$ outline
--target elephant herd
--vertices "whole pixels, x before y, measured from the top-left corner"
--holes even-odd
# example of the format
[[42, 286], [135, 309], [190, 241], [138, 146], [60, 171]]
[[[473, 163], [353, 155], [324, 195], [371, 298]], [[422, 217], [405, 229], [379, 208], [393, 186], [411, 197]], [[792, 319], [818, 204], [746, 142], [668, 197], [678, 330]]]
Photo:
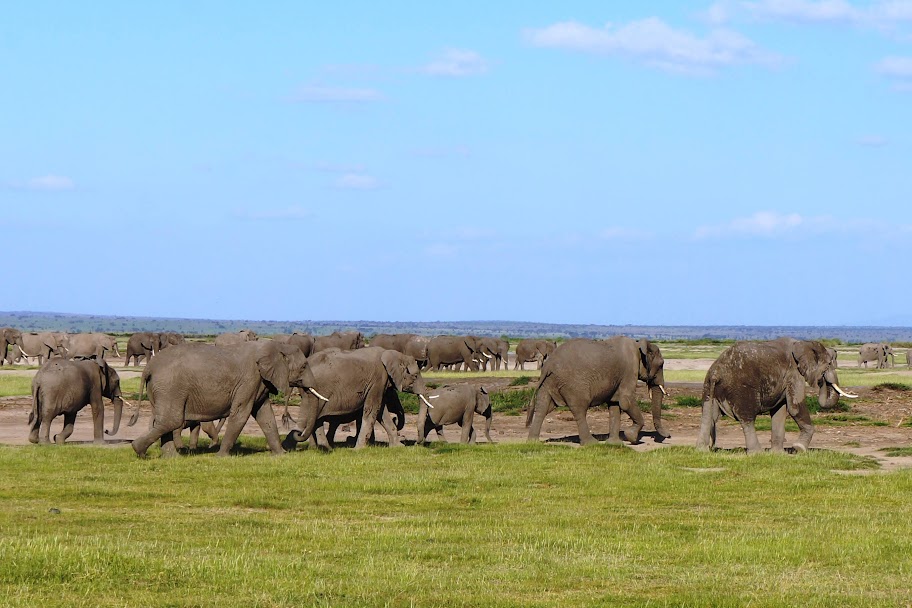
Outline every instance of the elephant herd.
[[[372, 437], [376, 423], [385, 430], [389, 445], [400, 445], [406, 417], [399, 393], [412, 393], [419, 398], [418, 442], [423, 444], [432, 429], [442, 439], [443, 425], [460, 424], [462, 442], [475, 442], [474, 415], [485, 417], [484, 434], [489, 443], [492, 417], [491, 397], [484, 388], [466, 384], [429, 389], [420, 372], [448, 367], [506, 369], [510, 345], [506, 340], [468, 336], [425, 337], [412, 334], [377, 335], [368, 344], [360, 332], [341, 332], [317, 337], [296, 333], [262, 340], [251, 330], [219, 335], [213, 344], [186, 341], [181, 334], [139, 332], [128, 339], [127, 360], [146, 361], [141, 377], [140, 404], [146, 394], [153, 410], [149, 430], [131, 443], [140, 457], [158, 440], [163, 456], [176, 455], [182, 429], [192, 428], [194, 445], [201, 427], [217, 440], [223, 424], [219, 455], [228, 455], [250, 416], [258, 423], [273, 454], [295, 449], [301, 442], [331, 450], [338, 425], [356, 422], [356, 448], [364, 447]], [[596, 442], [587, 422], [587, 409], [601, 405], [609, 406], [608, 443], [621, 443], [620, 413], [626, 413], [633, 425], [622, 432], [627, 442], [638, 442], [646, 423], [635, 396], [638, 381], [646, 384], [655, 441], [670, 437], [660, 414], [665, 394], [664, 359], [658, 346], [647, 339], [616, 337], [604, 340], [572, 339], [558, 345], [548, 340], [525, 340], [516, 347], [516, 363], [536, 361], [541, 371], [527, 414], [528, 440], [537, 442], [546, 416], [557, 406], [567, 407], [576, 421], [581, 444]], [[754, 427], [757, 416], [768, 413], [772, 419], [772, 450], [783, 451], [786, 416], [794, 419], [801, 433], [793, 449], [806, 451], [814, 431], [805, 397], [809, 385], [823, 408], [833, 408], [841, 397], [856, 398], [838, 385], [836, 351], [816, 341], [783, 338], [764, 342], [739, 342], [724, 351], [710, 367], [703, 383], [702, 416], [697, 448], [714, 448], [717, 423], [722, 413], [740, 422], [749, 453], [761, 450]], [[77, 411], [91, 405], [96, 443], [118, 432], [124, 403], [117, 372], [105, 361], [105, 352], [119, 352], [99, 334], [24, 334], [4, 327], [0, 347], [17, 347], [27, 356], [50, 356], [33, 380], [29, 441], [49, 444], [49, 425], [54, 416], [64, 416], [64, 430], [53, 439], [62, 444], [72, 432]], [[286, 394], [285, 419], [294, 423], [294, 429], [281, 439], [270, 395]], [[115, 404], [113, 429], [104, 430], [103, 396]], [[287, 397], [296, 388], [302, 396], [296, 420], [289, 415]], [[892, 350], [876, 344], [862, 347], [874, 346], [878, 366]], [[47, 350], [39, 351], [34, 337], [40, 335]], [[134, 426], [139, 416], [139, 402], [129, 423]]]

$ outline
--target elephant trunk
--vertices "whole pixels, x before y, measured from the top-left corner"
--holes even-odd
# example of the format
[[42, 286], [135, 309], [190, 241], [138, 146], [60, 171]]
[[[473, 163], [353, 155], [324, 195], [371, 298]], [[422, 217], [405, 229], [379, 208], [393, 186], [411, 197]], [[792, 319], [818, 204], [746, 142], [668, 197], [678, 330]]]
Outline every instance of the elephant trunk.
[[662, 422], [661, 415], [664, 393], [664, 387], [661, 383], [651, 387], [651, 414], [656, 433], [663, 439], [671, 436], [670, 433], [665, 429]]
[[114, 414], [113, 429], [109, 432], [105, 430], [105, 434], [113, 436], [118, 433], [122, 417], [124, 403], [121, 397], [117, 396], [112, 401], [115, 407]]
[[486, 419], [484, 430], [485, 436], [488, 443], [494, 443], [493, 439], [491, 438], [490, 433], [493, 417], [492, 408], [489, 404], [483, 415]]
[[839, 400], [839, 394], [825, 378], [820, 383], [818, 397], [819, 408], [828, 409], [835, 407]]

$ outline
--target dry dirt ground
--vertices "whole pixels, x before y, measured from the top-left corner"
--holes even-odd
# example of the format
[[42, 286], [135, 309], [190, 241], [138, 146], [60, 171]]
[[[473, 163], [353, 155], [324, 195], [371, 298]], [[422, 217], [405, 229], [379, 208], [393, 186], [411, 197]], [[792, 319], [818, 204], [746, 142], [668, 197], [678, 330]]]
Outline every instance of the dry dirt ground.
[[[817, 424], [812, 444], [813, 448], [837, 450], [874, 458], [881, 464], [881, 471], [912, 466], [912, 457], [887, 457], [882, 448], [912, 446], [912, 427], [902, 424], [912, 420], [912, 393], [857, 387], [860, 398], [852, 403], [852, 413], [887, 424], [883, 426], [872, 426], [870, 422], [833, 426]], [[631, 446], [634, 450], [645, 451], [671, 446], [693, 446], [697, 438], [700, 422], [700, 407], [673, 407], [662, 412], [672, 437], [659, 444], [654, 437], [649, 414], [640, 443]], [[27, 419], [31, 404], [29, 397], [9, 397], [0, 399], [0, 444], [22, 445], [27, 443]], [[571, 413], [564, 411], [555, 411], [548, 416], [542, 430], [542, 440], [574, 446], [578, 445], [577, 427]], [[526, 439], [525, 416], [495, 415], [492, 426], [492, 436], [496, 442], [520, 442]], [[143, 407], [139, 423], [133, 427], [125, 426], [133, 408], [125, 407], [123, 424], [117, 438], [107, 438], [107, 445], [123, 446], [148, 428], [150, 417], [148, 402]], [[718, 435], [718, 446], [724, 449], [738, 449], [744, 446], [743, 434], [736, 422], [723, 418]], [[70, 443], [89, 443], [92, 437], [90, 408], [79, 413]], [[606, 438], [609, 414], [603, 407], [589, 410], [588, 419], [591, 430], [600, 439]], [[672, 404], [678, 396], [700, 396], [700, 383], [668, 383], [670, 397], [665, 401]], [[520, 390], [509, 388], [510, 378], [473, 378], [447, 381], [451, 383], [466, 382], [483, 385], [490, 390]], [[707, 369], [712, 360], [668, 360], [668, 369]], [[410, 417], [402, 433], [407, 444], [415, 441], [414, 417]], [[354, 424], [340, 429], [337, 440], [340, 444], [354, 432]], [[262, 435], [259, 428], [251, 418], [243, 433], [250, 435]], [[445, 432], [450, 441], [458, 440], [458, 427], [452, 427]], [[113, 414], [109, 405], [106, 409], [106, 428], [110, 428]], [[32, 375], [34, 370], [15, 370], [1, 373]], [[770, 436], [767, 432], [759, 432], [761, 443], [768, 445]], [[58, 418], [52, 427], [52, 435], [62, 427], [62, 418]], [[640, 386], [638, 399], [647, 400], [645, 387]], [[798, 433], [789, 432], [786, 439], [787, 448]], [[123, 371], [122, 378], [135, 377], [137, 372]], [[378, 438], [381, 442], [386, 439], [384, 432], [378, 428]]]

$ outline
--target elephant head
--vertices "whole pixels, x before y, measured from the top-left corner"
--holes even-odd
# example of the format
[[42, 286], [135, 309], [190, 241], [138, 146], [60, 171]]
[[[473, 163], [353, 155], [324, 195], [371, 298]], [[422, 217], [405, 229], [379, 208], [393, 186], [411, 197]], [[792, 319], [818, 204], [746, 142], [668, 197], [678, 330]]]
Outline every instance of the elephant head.
[[658, 346], [645, 338], [637, 341], [639, 364], [638, 379], [646, 383], [651, 397], [651, 411], [653, 422], [657, 432], [664, 437], [671, 436], [665, 431], [661, 421], [661, 410], [664, 397], [667, 393], [664, 387], [664, 359]]
[[[819, 405], [823, 408], [830, 408], [835, 406], [840, 396], [856, 399], [857, 395], [847, 393], [839, 387], [835, 359], [823, 344], [817, 341], [806, 341], [792, 340], [790, 346], [790, 353], [800, 374], [810, 386], [817, 387]], [[789, 414], [794, 416], [798, 413], [796, 408], [794, 412], [790, 409]]]
[[7, 356], [7, 347], [17, 346], [21, 352], [24, 347], [22, 334], [19, 330], [8, 327], [0, 329], [0, 365]]
[[427, 390], [418, 365], [414, 358], [392, 350], [385, 350], [381, 356], [381, 361], [393, 385], [397, 391], [417, 394], [422, 401], [426, 401], [426, 394]]
[[307, 360], [299, 348], [289, 345], [271, 342], [264, 342], [256, 361], [260, 375], [273, 395], [280, 392], [286, 395], [290, 393], [291, 387], [297, 387], [303, 390], [314, 390], [315, 379], [308, 365]]

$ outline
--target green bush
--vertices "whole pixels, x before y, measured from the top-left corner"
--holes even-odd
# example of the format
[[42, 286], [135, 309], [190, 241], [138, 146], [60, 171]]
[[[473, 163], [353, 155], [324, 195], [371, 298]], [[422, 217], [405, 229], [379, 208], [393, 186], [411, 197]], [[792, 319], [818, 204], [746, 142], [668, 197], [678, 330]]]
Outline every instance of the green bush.
[[693, 396], [680, 396], [675, 398], [675, 405], [682, 407], [702, 407], [703, 403], [701, 397]]
[[520, 415], [524, 409], [530, 404], [534, 394], [534, 388], [528, 388], [519, 390], [510, 390], [495, 392], [490, 394], [492, 409], [495, 412], [507, 415]]
[[509, 386], [514, 387], [519, 386], [523, 386], [527, 385], [532, 381], [532, 377], [523, 375], [515, 378], [509, 383]]

